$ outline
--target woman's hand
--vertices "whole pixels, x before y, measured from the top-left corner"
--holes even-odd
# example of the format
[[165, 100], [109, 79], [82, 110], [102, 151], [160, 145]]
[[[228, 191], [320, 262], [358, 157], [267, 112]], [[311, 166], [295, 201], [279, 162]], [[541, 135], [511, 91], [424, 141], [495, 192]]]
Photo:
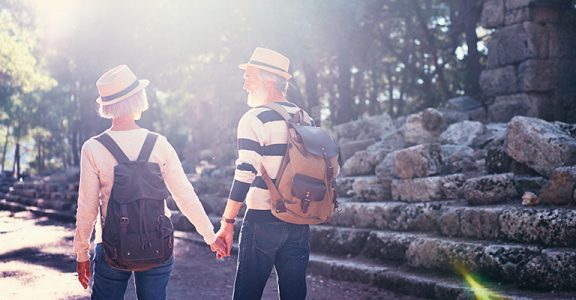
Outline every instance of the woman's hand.
[[216, 257], [217, 259], [221, 259], [225, 257], [227, 252], [226, 245], [222, 238], [218, 237], [215, 242], [210, 245], [212, 252], [216, 252]]
[[81, 284], [84, 288], [85, 289], [87, 289], [90, 277], [90, 261], [86, 261], [82, 262], [77, 262], [77, 269], [78, 279]]

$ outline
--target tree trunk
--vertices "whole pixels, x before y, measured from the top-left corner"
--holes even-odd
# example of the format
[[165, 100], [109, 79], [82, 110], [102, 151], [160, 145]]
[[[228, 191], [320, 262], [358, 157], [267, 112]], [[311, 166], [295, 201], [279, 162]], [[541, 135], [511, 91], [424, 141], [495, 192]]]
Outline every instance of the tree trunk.
[[464, 19], [464, 28], [467, 46], [468, 50], [468, 54], [465, 60], [466, 66], [466, 74], [465, 93], [473, 97], [478, 98], [480, 94], [479, 77], [482, 70], [482, 67], [480, 63], [480, 55], [477, 48], [478, 38], [476, 32], [477, 24], [481, 14], [482, 4], [477, 1], [465, 1], [463, 4], [465, 10]]
[[338, 94], [338, 104], [336, 108], [338, 111], [337, 119], [335, 120], [336, 124], [340, 124], [345, 123], [351, 121], [355, 117], [354, 108], [353, 97], [351, 87], [351, 66], [348, 57], [349, 57], [347, 51], [341, 51], [338, 58], [338, 78], [337, 82]]
[[378, 114], [379, 113], [378, 96], [378, 73], [376, 69], [374, 68], [371, 72], [371, 82], [372, 82], [370, 91], [369, 92], [370, 95], [369, 98], [368, 112], [370, 116]]
[[15, 147], [14, 163], [13, 168], [13, 174], [14, 174], [16, 179], [19, 179], [20, 177], [20, 146], [19, 141], [17, 141]]
[[4, 146], [3, 145], [2, 160], [1, 171], [4, 172], [6, 156], [8, 143], [9, 141], [10, 125], [7, 125], [6, 132], [6, 136]]

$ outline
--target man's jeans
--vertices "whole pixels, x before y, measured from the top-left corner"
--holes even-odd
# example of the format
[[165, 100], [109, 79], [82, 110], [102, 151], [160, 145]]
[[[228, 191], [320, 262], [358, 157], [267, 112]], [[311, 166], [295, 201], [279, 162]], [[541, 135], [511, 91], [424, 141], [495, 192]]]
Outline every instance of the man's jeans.
[[[128, 281], [131, 276], [132, 272], [126, 271], [121, 271], [110, 267], [106, 262], [104, 258], [104, 252], [101, 244], [97, 244], [95, 249], [94, 268], [94, 282], [92, 288], [91, 300], [109, 300], [124, 299], [124, 294], [126, 290]], [[166, 299], [166, 289], [173, 266], [173, 256], [165, 264], [142, 272], [134, 272], [137, 297], [140, 300], [151, 300]]]
[[280, 298], [284, 300], [291, 299], [306, 299], [306, 270], [309, 259], [309, 226], [292, 224], [281, 222], [265, 223], [244, 221], [241, 228], [237, 270], [233, 295], [234, 299], [244, 300], [261, 299], [262, 293], [273, 266], [276, 269]]

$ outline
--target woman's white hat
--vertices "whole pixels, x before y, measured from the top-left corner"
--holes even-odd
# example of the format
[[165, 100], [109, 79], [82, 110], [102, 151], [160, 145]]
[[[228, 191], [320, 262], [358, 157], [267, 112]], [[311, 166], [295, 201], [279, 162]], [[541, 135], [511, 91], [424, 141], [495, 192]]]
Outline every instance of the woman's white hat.
[[239, 65], [239, 68], [245, 70], [249, 66], [255, 67], [280, 76], [288, 80], [293, 76], [288, 72], [290, 61], [287, 57], [275, 51], [268, 49], [259, 47], [254, 50], [249, 62]]
[[100, 96], [96, 100], [97, 103], [104, 106], [116, 103], [123, 100], [145, 88], [149, 84], [149, 80], [139, 80], [127, 65], [120, 65], [106, 72], [97, 80], [96, 85]]

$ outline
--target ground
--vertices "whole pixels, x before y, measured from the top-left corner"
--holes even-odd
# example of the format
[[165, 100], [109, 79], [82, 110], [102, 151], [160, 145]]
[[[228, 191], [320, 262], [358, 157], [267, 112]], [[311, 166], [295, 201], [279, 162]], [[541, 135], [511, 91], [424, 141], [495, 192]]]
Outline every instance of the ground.
[[[71, 253], [74, 228], [72, 224], [63, 223], [42, 217], [36, 217], [28, 212], [12, 213], [0, 210], [0, 299], [60, 299], [89, 299], [89, 290], [84, 290], [77, 280], [75, 269], [75, 256]], [[175, 244], [175, 265], [173, 274], [168, 287], [168, 299], [229, 299], [231, 295], [236, 261], [236, 255], [221, 261], [215, 259], [208, 246], [202, 245], [183, 238], [177, 238]], [[414, 300], [418, 298], [404, 296], [363, 284], [332, 280], [318, 276], [308, 275], [308, 299], [393, 299]], [[278, 299], [275, 281], [272, 274], [262, 299]], [[124, 299], [136, 299], [132, 283]]]

